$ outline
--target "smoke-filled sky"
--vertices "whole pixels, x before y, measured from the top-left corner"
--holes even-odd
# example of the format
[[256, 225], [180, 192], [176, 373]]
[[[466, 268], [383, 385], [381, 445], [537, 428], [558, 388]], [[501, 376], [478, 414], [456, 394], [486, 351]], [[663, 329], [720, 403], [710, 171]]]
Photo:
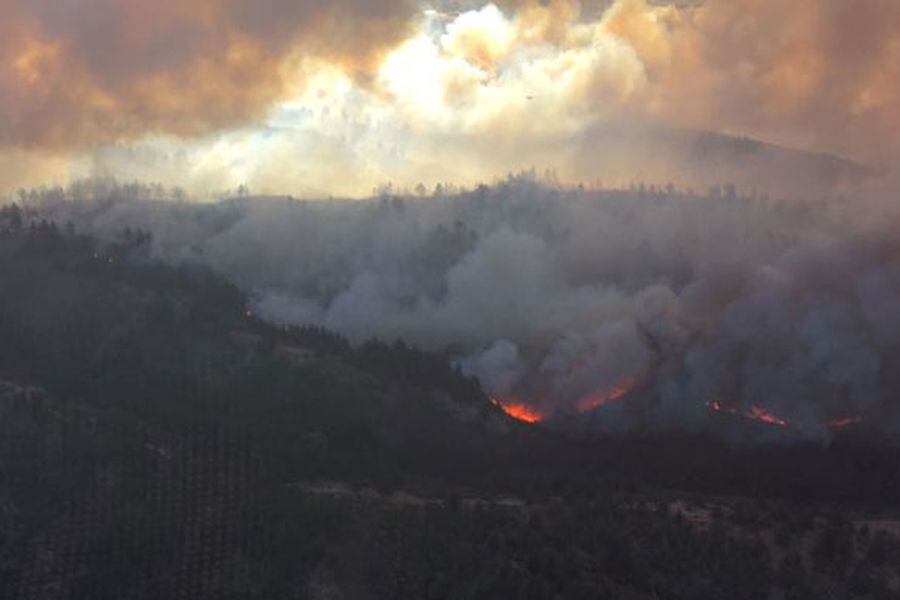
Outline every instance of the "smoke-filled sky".
[[[691, 182], [683, 165], [665, 165], [668, 155], [654, 152], [662, 132], [693, 130], [722, 132], [811, 151], [833, 153], [874, 166], [890, 166], [900, 111], [900, 4], [894, 0], [719, 0], [668, 2], [644, 0], [506, 0], [495, 4], [464, 0], [0, 0], [0, 189], [102, 175], [151, 180], [208, 192], [245, 184], [261, 192], [360, 195], [387, 181], [408, 185], [446, 181], [468, 184], [528, 166], [556, 169], [567, 180], [662, 178]], [[615, 164], [603, 166], [611, 139], [618, 145]]]
[[547, 415], [575, 414], [609, 401], [619, 388], [633, 389], [629, 397], [601, 412], [603, 425], [629, 425], [633, 408], [650, 408], [649, 418], [663, 425], [703, 426], [710, 417], [707, 404], [716, 401], [740, 411], [761, 408], [790, 421], [805, 434], [828, 435], [827, 423], [857, 417], [896, 436], [900, 413], [900, 243], [897, 212], [854, 201], [776, 201], [733, 194], [694, 196], [656, 189], [630, 192], [562, 190], [521, 177], [465, 193], [423, 198], [386, 197], [367, 201], [292, 201], [281, 198], [245, 198], [209, 204], [166, 201], [156, 188], [87, 183], [72, 187], [64, 198], [53, 192], [35, 195], [29, 203], [44, 217], [112, 240], [128, 227], [152, 231], [151, 256], [175, 264], [206, 264], [248, 292], [253, 313], [273, 323], [324, 326], [359, 343], [375, 337], [445, 353], [495, 397], [523, 402]]

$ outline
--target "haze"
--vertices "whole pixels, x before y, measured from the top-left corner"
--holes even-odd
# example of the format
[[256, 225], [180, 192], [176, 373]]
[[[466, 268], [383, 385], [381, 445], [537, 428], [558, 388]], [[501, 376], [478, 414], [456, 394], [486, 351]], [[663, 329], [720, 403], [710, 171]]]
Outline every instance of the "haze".
[[[150, 2], [110, 0], [2, 0], [0, 16], [0, 189], [67, 183], [86, 177], [109, 176], [178, 185], [204, 197], [245, 184], [257, 192], [311, 197], [368, 195], [374, 187], [390, 182], [397, 186], [471, 185], [530, 167], [555, 170], [562, 181], [624, 185], [638, 179], [700, 187], [729, 180], [793, 192], [817, 178], [804, 174], [799, 186], [790, 181], [792, 168], [773, 177], [765, 172], [782, 160], [741, 161], [703, 169], [684, 156], [683, 137], [695, 131], [718, 132], [845, 158], [884, 178], [893, 165], [900, 101], [900, 8], [893, 0], [710, 1], [706, 2], [527, 0], [494, 3], [402, 0], [313, 2], [208, 0]], [[845, 185], [841, 175], [827, 185]]]
[[886, 600], [900, 593], [900, 0], [0, 0], [0, 598], [64, 599], [431, 600]]

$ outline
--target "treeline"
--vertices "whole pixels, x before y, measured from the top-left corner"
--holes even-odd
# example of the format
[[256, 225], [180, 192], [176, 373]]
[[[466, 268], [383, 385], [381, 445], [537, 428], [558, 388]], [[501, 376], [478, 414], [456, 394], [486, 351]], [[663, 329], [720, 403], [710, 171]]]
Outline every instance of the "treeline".
[[[288, 469], [300, 472], [332, 471], [374, 478], [395, 477], [408, 468], [427, 469], [426, 456], [447, 465], [466, 464], [453, 437], [462, 433], [435, 398], [443, 394], [456, 404], [495, 413], [475, 380], [464, 376], [444, 358], [403, 345], [372, 342], [356, 349], [336, 334], [314, 327], [281, 328], [252, 317], [246, 294], [202, 265], [169, 266], [153, 260], [147, 249], [151, 237], [144, 231], [126, 229], [106, 243], [41, 220], [8, 228], [0, 236], [0, 279], [0, 377], [40, 385], [56, 397], [97, 408], [117, 410], [141, 419], [185, 426], [212, 423], [256, 437], [283, 457]], [[329, 452], [308, 452], [308, 440], [326, 438]], [[299, 354], [308, 357], [303, 362], [290, 358]]]

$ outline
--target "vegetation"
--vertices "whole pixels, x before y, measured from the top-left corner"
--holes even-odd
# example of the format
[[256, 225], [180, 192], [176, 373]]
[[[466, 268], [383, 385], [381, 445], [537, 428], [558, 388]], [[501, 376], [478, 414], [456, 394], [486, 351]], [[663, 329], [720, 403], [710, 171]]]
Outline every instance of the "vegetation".
[[894, 477], [896, 450], [841, 440], [834, 448], [735, 449], [698, 436], [573, 439], [512, 422], [485, 398], [476, 381], [466, 378], [445, 360], [399, 343], [373, 341], [357, 347], [321, 328], [279, 328], [253, 318], [242, 291], [203, 267], [168, 267], [148, 260], [146, 232], [126, 230], [107, 244], [49, 222], [36, 222], [13, 205], [0, 213], [0, 598], [554, 598], [679, 599], [720, 598], [896, 598], [900, 548], [890, 506], [899, 498]]

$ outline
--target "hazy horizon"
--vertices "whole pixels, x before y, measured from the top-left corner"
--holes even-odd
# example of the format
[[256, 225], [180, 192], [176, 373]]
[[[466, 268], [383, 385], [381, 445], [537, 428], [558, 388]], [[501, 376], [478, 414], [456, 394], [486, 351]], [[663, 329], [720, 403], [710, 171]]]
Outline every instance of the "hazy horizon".
[[[774, 3], [745, 0], [730, 2], [649, 2], [645, 0], [507, 0], [499, 2], [383, 0], [321, 3], [268, 0], [251, 10], [232, 0], [151, 3], [96, 0], [81, 3], [10, 0], [0, 5], [0, 115], [0, 189], [67, 184], [91, 176], [164, 183], [201, 195], [245, 185], [260, 193], [308, 197], [363, 196], [386, 181], [409, 189], [447, 182], [468, 187], [531, 167], [553, 170], [564, 183], [604, 181], [617, 187], [638, 180], [685, 187], [753, 177], [759, 187], [776, 194], [798, 161], [809, 172], [806, 159], [761, 151], [757, 159], [738, 148], [717, 160], [690, 136], [695, 132], [713, 132], [818, 154], [825, 153], [849, 159], [893, 181], [900, 96], [897, 53], [900, 6], [881, 0]], [[787, 186], [792, 193], [816, 179], [806, 174]], [[839, 176], [826, 184], [854, 190]]]

